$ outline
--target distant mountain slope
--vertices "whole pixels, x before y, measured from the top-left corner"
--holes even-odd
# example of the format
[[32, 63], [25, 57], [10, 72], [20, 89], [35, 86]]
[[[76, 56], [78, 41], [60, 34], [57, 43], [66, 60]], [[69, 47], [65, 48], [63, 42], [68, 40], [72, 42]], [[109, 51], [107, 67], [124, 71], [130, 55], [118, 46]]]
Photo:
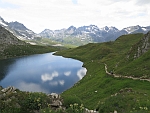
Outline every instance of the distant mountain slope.
[[26, 43], [22, 41], [21, 41], [9, 31], [3, 27], [1, 25], [0, 28], [0, 59], [5, 57], [6, 55], [7, 57], [6, 52], [5, 50], [9, 48], [11, 46], [17, 46], [26, 45]]
[[57, 42], [59, 43], [70, 44], [78, 46], [87, 44], [88, 43], [95, 43], [112, 41], [116, 40], [119, 36], [123, 35], [139, 33], [146, 33], [150, 30], [150, 26], [144, 27], [138, 26], [140, 25], [135, 26], [131, 26], [120, 30], [115, 27], [110, 27], [106, 26], [102, 28], [97, 27], [96, 25], [82, 26], [77, 28], [73, 26], [70, 26], [70, 27], [66, 29], [54, 30], [46, 29], [40, 33], [38, 34], [34, 33], [33, 31], [29, 29], [21, 23], [14, 21], [16, 22], [11, 22], [9, 23], [5, 21], [1, 16], [0, 18], [0, 25], [4, 27], [10, 31], [16, 36], [20, 39], [33, 41], [32, 40], [38, 41], [39, 36], [40, 37], [43, 38], [47, 38]]
[[37, 36], [36, 33], [35, 33], [31, 30], [27, 28], [21, 23], [17, 22], [18, 21], [7, 23], [9, 22], [6, 22], [1, 16], [0, 19], [0, 25], [4, 27], [11, 32], [17, 37], [20, 39], [32, 39]]
[[65, 39], [66, 38], [70, 37], [70, 40], [72, 37], [72, 40], [77, 39], [81, 41], [82, 42], [88, 43], [95, 42], [103, 42], [112, 41], [116, 40], [119, 36], [123, 35], [139, 33], [146, 33], [150, 30], [150, 26], [144, 27], [138, 26], [140, 25], [135, 26], [131, 26], [123, 29], [121, 30], [116, 29], [118, 28], [113, 27], [109, 27], [105, 26], [104, 28], [98, 28], [98, 27], [94, 25], [89, 25], [91, 26], [84, 26], [77, 28], [73, 26], [71, 26], [67, 29], [56, 30], [52, 31], [53, 30], [46, 29], [39, 34], [42, 37], [49, 38], [53, 40], [62, 41], [62, 43]]
[[37, 54], [49, 52], [56, 51], [60, 49], [61, 49], [61, 47], [57, 48], [58, 47], [46, 46], [42, 46], [32, 45], [28, 44], [23, 41], [20, 40], [15, 36], [10, 31], [5, 28], [1, 26], [0, 27], [0, 59], [3, 59], [13, 57], [26, 55]]
[[5, 26], [9, 25], [8, 24], [8, 22], [5, 22], [3, 18], [0, 16], [0, 25]]
[[9, 45], [22, 45], [26, 43], [21, 41], [10, 32], [4, 28], [5, 27], [0, 26], [0, 44], [2, 44], [6, 46]]
[[22, 24], [18, 22], [11, 22], [8, 24], [9, 28], [10, 28], [15, 31], [17, 35], [21, 36], [26, 39], [33, 39], [34, 38], [36, 34], [32, 31], [27, 28]]

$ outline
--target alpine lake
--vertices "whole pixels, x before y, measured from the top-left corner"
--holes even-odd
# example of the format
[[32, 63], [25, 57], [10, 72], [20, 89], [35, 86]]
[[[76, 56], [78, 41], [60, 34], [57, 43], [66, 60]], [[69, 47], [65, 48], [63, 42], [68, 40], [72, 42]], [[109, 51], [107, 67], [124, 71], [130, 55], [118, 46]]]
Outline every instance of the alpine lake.
[[73, 86], [76, 83], [83, 78], [87, 71], [86, 68], [82, 67], [83, 63], [80, 61], [73, 59], [69, 58], [65, 58], [61, 56], [57, 56], [53, 55], [55, 53], [53, 52], [51, 53], [39, 54], [28, 56], [14, 58], [8, 59], [0, 60], [0, 86], [4, 87], [5, 88], [9, 86], [13, 86], [18, 89], [22, 91], [36, 92], [51, 93], [57, 93], [59, 94]]

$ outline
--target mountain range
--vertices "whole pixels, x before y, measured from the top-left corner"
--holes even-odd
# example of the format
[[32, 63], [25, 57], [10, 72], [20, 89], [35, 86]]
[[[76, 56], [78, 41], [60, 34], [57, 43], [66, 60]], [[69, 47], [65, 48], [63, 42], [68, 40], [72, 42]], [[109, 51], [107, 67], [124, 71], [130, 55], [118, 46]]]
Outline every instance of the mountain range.
[[96, 42], [103, 42], [112, 41], [116, 40], [119, 36], [129, 34], [140, 33], [144, 33], [144, 34], [148, 32], [150, 30], [150, 26], [144, 27], [138, 26], [140, 25], [135, 26], [131, 26], [123, 29], [121, 30], [120, 30], [115, 27], [110, 27], [106, 26], [102, 28], [99, 28], [95, 25], [90, 25], [88, 26], [84, 26], [77, 28], [73, 26], [71, 26], [67, 29], [56, 30], [52, 31], [53, 30], [46, 29], [39, 34], [42, 37], [44, 37], [52, 39], [63, 40], [64, 38], [71, 37], [80, 39], [81, 41]]
[[18, 21], [7, 23], [1, 16], [0, 18], [0, 25], [4, 27], [10, 31], [16, 36], [20, 39], [26, 40], [30, 40], [37, 39], [37, 37], [47, 38], [53, 40], [63, 43], [75, 44], [76, 45], [81, 45], [89, 43], [105, 42], [112, 41], [116, 40], [119, 36], [124, 35], [138, 33], [146, 33], [150, 30], [150, 26], [144, 27], [138, 25], [136, 26], [132, 26], [125, 28], [124, 28], [121, 30], [120, 30], [115, 27], [110, 27], [106, 26], [102, 28], [99, 28], [99, 27], [95, 25], [83, 26], [77, 28], [73, 26], [70, 26], [70, 27], [66, 29], [54, 30], [46, 29], [41, 32], [42, 33], [37, 34], [35, 33], [31, 30], [26, 27], [21, 23], [17, 22]]
[[36, 33], [35, 33], [31, 30], [27, 28], [21, 23], [17, 22], [18, 21], [7, 23], [9, 22], [6, 22], [1, 16], [0, 19], [0, 25], [11, 32], [12, 33], [18, 38], [21, 39], [33, 39], [36, 35]]

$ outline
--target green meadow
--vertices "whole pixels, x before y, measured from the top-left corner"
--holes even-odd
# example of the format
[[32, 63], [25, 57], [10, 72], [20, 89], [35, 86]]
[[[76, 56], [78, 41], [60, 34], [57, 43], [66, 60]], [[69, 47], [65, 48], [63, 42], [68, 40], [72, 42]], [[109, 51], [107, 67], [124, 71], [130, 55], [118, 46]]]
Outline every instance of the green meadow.
[[[87, 69], [86, 75], [78, 82], [72, 87], [61, 94], [63, 101], [63, 106], [67, 109], [61, 109], [57, 110], [51, 109], [49, 105], [50, 101], [46, 94], [40, 93], [32, 93], [24, 92], [17, 90], [17, 94], [10, 94], [6, 97], [2, 98], [0, 102], [1, 112], [4, 113], [12, 112], [15, 113], [22, 113], [23, 110], [25, 112], [36, 113], [84, 113], [84, 108], [96, 110], [100, 113], [108, 113], [112, 112], [117, 111], [117, 113], [150, 113], [150, 82], [145, 80], [139, 80], [143, 78], [150, 79], [150, 50], [142, 54], [139, 57], [135, 58], [134, 57], [137, 52], [139, 46], [140, 47], [143, 45], [142, 38], [147, 35], [141, 34], [131, 34], [129, 35], [124, 35], [118, 38], [117, 40], [103, 43], [90, 43], [86, 45], [68, 49], [60, 47], [46, 46], [39, 46], [24, 44], [26, 45], [9, 45], [1, 54], [1, 59], [6, 58], [32, 54], [43, 53], [53, 51], [58, 51], [55, 55], [61, 55], [65, 57], [73, 58], [81, 61], [85, 64], [82, 65]], [[105, 70], [105, 64], [107, 64], [108, 72], [114, 72], [112, 73], [121, 76], [117, 78], [112, 75], [107, 74]], [[135, 77], [140, 79], [135, 80], [126, 77]], [[10, 96], [13, 100], [10, 102], [8, 101]]]
[[77, 83], [71, 88], [61, 94], [65, 99], [69, 95], [80, 98], [85, 106], [90, 109], [95, 109], [102, 113], [106, 113], [116, 111], [123, 113], [127, 113], [131, 112], [136, 113], [146, 113], [150, 112], [150, 82], [142, 80], [135, 80], [128, 78], [122, 78], [124, 77], [116, 78], [106, 74], [105, 70], [104, 63], [106, 63], [108, 67], [108, 72], [113, 71], [113, 73], [123, 76], [143, 77], [143, 75], [147, 75], [147, 78], [149, 78], [150, 71], [149, 66], [150, 68], [150, 51], [149, 51], [142, 55], [138, 58], [134, 59], [127, 59], [127, 55], [133, 56], [129, 54], [132, 49], [136, 51], [135, 45], [136, 45], [140, 42], [144, 35], [142, 34], [133, 34], [129, 35], [125, 35], [120, 37], [115, 41], [111, 42], [92, 44], [86, 44], [88, 45], [78, 47], [74, 49], [70, 49], [56, 53], [58, 55], [62, 55], [66, 57], [71, 57], [80, 60], [84, 62], [83, 66], [87, 68], [87, 74]]

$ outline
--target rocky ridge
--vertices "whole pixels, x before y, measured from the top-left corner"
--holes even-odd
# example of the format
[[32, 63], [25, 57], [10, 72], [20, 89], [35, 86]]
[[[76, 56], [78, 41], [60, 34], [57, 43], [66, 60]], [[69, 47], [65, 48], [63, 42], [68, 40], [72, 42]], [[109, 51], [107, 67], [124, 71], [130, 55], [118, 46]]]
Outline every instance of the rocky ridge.
[[5, 44], [9, 45], [13, 44], [14, 45], [20, 45], [20, 44], [23, 45], [21, 44], [25, 44], [21, 41], [9, 31], [3, 27], [1, 25], [0, 28], [0, 44], [2, 44], [7, 45]]
[[[102, 42], [112, 41], [116, 40], [119, 36], [128, 34], [141, 33], [146, 33], [150, 30], [150, 26], [144, 27], [138, 26], [140, 25], [135, 26], [131, 26], [126, 28], [124, 28], [121, 30], [120, 30], [115, 27], [110, 27], [106, 26], [102, 28], [99, 28], [99, 27], [95, 25], [83, 26], [77, 28], [73, 26], [68, 27], [70, 28], [64, 29], [54, 30], [46, 29], [40, 33], [38, 34], [35, 33], [31, 30], [26, 27], [21, 23], [17, 22], [18, 21], [7, 23], [1, 16], [0, 18], [0, 25], [4, 27], [11, 32], [17, 37], [20, 39], [25, 40], [38, 40], [37, 36], [38, 37], [49, 38], [49, 39], [64, 43], [69, 40], [70, 41], [66, 43], [72, 44], [81, 42], [80, 43], [82, 44]], [[76, 41], [77, 40], [79, 41]]]
[[17, 38], [22, 39], [32, 39], [38, 35], [31, 30], [25, 27], [23, 24], [16, 21], [14, 22], [10, 22], [10, 23], [5, 21], [1, 16], [0, 19], [0, 26], [4, 27], [6, 29], [15, 35]]
[[143, 38], [141, 38], [141, 39], [136, 45], [132, 46], [132, 47], [129, 52], [127, 56], [128, 59], [133, 58], [134, 59], [138, 58], [145, 53], [150, 49], [150, 30], [148, 33], [143, 36]]
[[5, 28], [1, 26], [0, 27], [0, 56], [5, 56], [3, 55], [5, 50], [6, 49], [11, 45], [25, 45], [25, 42], [21, 41], [9, 31]]
[[91, 42], [103, 42], [112, 41], [116, 40], [119, 36], [124, 35], [138, 33], [147, 33], [150, 29], [149, 25], [148, 27], [142, 27], [138, 25], [136, 26], [132, 26], [125, 28], [121, 30], [120, 30], [115, 27], [108, 27], [106, 26], [102, 28], [98, 28], [98, 27], [94, 25], [89, 25], [91, 26], [84, 26], [77, 28], [73, 26], [71, 26], [67, 29], [55, 30], [46, 29], [39, 34], [42, 37], [53, 39], [61, 40], [61, 41], [68, 37], [71, 37], [76, 38], [82, 41], [86, 41], [90, 43]]

